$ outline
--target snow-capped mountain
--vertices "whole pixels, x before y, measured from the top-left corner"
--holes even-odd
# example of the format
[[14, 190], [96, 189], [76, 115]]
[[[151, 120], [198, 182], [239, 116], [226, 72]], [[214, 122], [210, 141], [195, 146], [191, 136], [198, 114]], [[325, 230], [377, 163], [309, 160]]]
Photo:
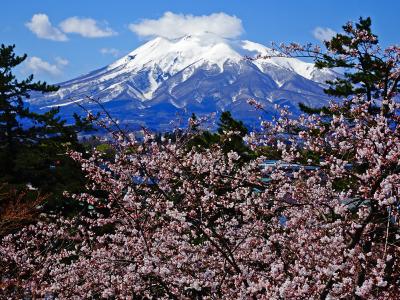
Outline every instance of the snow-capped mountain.
[[[60, 84], [60, 88], [57, 92], [43, 96], [32, 96], [30, 103], [34, 109], [44, 109], [60, 105], [62, 114], [67, 117], [74, 111], [80, 112], [77, 101], [95, 111], [97, 107], [87, 102], [86, 96], [96, 97], [101, 100], [106, 108], [114, 117], [125, 123], [142, 125], [155, 129], [168, 129], [168, 124], [179, 115], [185, 117], [193, 112], [200, 114], [229, 110], [238, 118], [254, 125], [259, 115], [247, 103], [248, 98], [253, 98], [264, 104], [267, 111], [274, 113], [274, 104], [285, 104], [290, 106], [294, 112], [298, 112], [298, 103], [302, 102], [312, 106], [322, 106], [329, 100], [323, 93], [323, 82], [335, 76], [332, 71], [314, 69], [313, 64], [292, 58], [277, 57], [272, 50], [260, 44], [245, 40], [229, 40], [210, 34], [203, 34], [199, 36], [187, 36], [173, 40], [158, 37], [148, 42], [110, 65], [80, 77]], [[266, 59], [250, 60], [245, 57], [256, 57], [257, 55], [273, 57]]]

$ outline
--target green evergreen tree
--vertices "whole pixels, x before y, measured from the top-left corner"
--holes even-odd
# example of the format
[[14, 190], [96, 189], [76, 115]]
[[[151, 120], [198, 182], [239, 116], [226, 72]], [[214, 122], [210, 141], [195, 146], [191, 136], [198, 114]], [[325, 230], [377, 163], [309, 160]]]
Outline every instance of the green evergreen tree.
[[196, 147], [202, 149], [211, 147], [218, 144], [226, 154], [231, 151], [237, 152], [241, 156], [242, 160], [249, 160], [253, 155], [252, 151], [247, 146], [242, 138], [248, 133], [248, 130], [242, 121], [235, 120], [229, 111], [225, 111], [220, 116], [218, 124], [217, 132], [215, 133], [208, 131], [200, 131], [200, 129], [196, 122], [197, 118], [196, 114], [192, 114], [192, 130], [194, 136], [188, 144], [188, 148]]
[[235, 120], [229, 111], [226, 111], [221, 114], [219, 124], [218, 132], [220, 136], [220, 143], [222, 146], [222, 148], [225, 152], [234, 151], [241, 155], [243, 157], [247, 157], [249, 153], [249, 148], [245, 144], [243, 138], [248, 132], [248, 130], [245, 126], [242, 121]]
[[51, 193], [53, 202], [61, 200], [63, 191], [73, 186], [78, 187], [83, 186], [83, 178], [78, 167], [66, 154], [67, 149], [77, 149], [81, 148], [77, 138], [77, 131], [87, 128], [87, 123], [75, 115], [76, 123], [72, 126], [67, 126], [65, 121], [58, 116], [59, 109], [54, 109], [42, 114], [35, 113], [30, 111], [24, 100], [29, 98], [32, 92], [46, 93], [59, 90], [57, 86], [49, 85], [45, 82], [34, 82], [32, 74], [23, 80], [18, 80], [13, 73], [13, 69], [24, 61], [28, 55], [17, 56], [14, 52], [15, 45], [7, 46], [2, 44], [0, 48], [0, 182], [5, 182], [15, 185], [22, 185], [31, 184], [46, 193]]
[[12, 71], [12, 69], [23, 62], [27, 58], [26, 54], [22, 56], [16, 56], [14, 53], [14, 46], [6, 46], [2, 44], [0, 48], [0, 143], [3, 154], [1, 167], [4, 173], [8, 174], [12, 174], [19, 144], [23, 141], [25, 142], [29, 139], [35, 138], [35, 133], [33, 127], [28, 130], [24, 129], [22, 123], [23, 119], [29, 119], [36, 123], [36, 116], [30, 112], [23, 102], [23, 98], [29, 98], [30, 91], [47, 92], [55, 91], [59, 88], [49, 85], [44, 82], [33, 82], [33, 77], [32, 75], [22, 81], [18, 81]]
[[[378, 38], [372, 31], [371, 27], [372, 23], [370, 17], [366, 18], [361, 18], [355, 24], [349, 23], [343, 26], [343, 33], [338, 33], [330, 40], [324, 42], [327, 51], [324, 53], [319, 53], [314, 56], [315, 64], [316, 68], [341, 68], [344, 72], [343, 76], [337, 77], [335, 80], [327, 81], [328, 87], [324, 90], [326, 94], [341, 98], [345, 98], [355, 96], [363, 96], [368, 101], [376, 99], [383, 100], [392, 98], [396, 94], [399, 89], [400, 76], [393, 77], [393, 70], [397, 68], [396, 55], [396, 49], [388, 49], [384, 51], [380, 49]], [[299, 108], [308, 113], [318, 113], [325, 110], [326, 114], [326, 108], [318, 109], [309, 108], [303, 104]], [[371, 106], [370, 110], [381, 111], [376, 107]]]

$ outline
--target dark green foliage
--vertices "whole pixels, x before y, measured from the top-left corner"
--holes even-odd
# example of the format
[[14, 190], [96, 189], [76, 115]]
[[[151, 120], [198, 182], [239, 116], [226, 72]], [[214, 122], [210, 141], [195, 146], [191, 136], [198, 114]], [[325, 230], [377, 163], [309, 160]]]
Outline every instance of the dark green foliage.
[[194, 134], [194, 135], [188, 144], [189, 149], [193, 147], [200, 149], [206, 149], [218, 144], [226, 154], [227, 152], [234, 151], [240, 155], [242, 160], [249, 160], [255, 155], [244, 142], [243, 137], [248, 133], [248, 129], [245, 126], [242, 121], [238, 121], [233, 118], [230, 112], [226, 111], [221, 114], [218, 125], [217, 133], [206, 131], [201, 132], [196, 122], [197, 118], [195, 114], [192, 115], [192, 120], [191, 124], [195, 124], [191, 128]]
[[218, 134], [210, 132], [211, 131], [205, 131], [197, 133], [191, 138], [191, 139], [189, 143], [188, 144], [188, 148], [197, 147], [195, 148], [204, 149], [210, 148], [213, 145], [218, 144], [220, 140], [220, 136]]
[[217, 124], [219, 125], [218, 132], [219, 134], [223, 134], [232, 131], [237, 132], [237, 135], [242, 137], [246, 135], [248, 133], [248, 129], [245, 126], [242, 121], [238, 121], [234, 119], [229, 111], [226, 111], [221, 114], [219, 123]]
[[282, 158], [281, 151], [279, 150], [274, 146], [260, 146], [258, 147], [257, 147], [254, 153], [255, 158], [256, 157], [263, 156], [267, 159], [270, 160], [279, 160]]
[[[344, 72], [343, 76], [331, 81], [325, 82], [330, 86], [324, 90], [326, 94], [341, 98], [347, 98], [355, 96], [362, 96], [368, 101], [376, 99], [384, 100], [392, 98], [397, 92], [400, 86], [399, 84], [400, 76], [393, 76], [393, 71], [397, 66], [395, 60], [391, 58], [395, 51], [382, 51], [378, 45], [378, 39], [376, 35], [372, 33], [371, 24], [371, 18], [360, 18], [356, 24], [348, 23], [342, 27], [344, 32], [336, 34], [331, 40], [324, 42], [327, 51], [315, 57], [315, 66], [320, 69], [325, 68], [341, 68]], [[309, 108], [302, 104], [300, 107], [303, 112], [310, 113], [320, 113], [321, 109], [315, 109]], [[381, 108], [371, 107], [373, 111], [379, 112]]]
[[[390, 71], [385, 61], [380, 57], [376, 57], [373, 53], [372, 49], [378, 44], [377, 36], [372, 33], [371, 28], [371, 18], [360, 18], [359, 22], [355, 24], [355, 27], [350, 24], [343, 25], [344, 34], [339, 33], [329, 41], [324, 42], [328, 51], [315, 61], [316, 68], [334, 68], [339, 67], [345, 69], [344, 78], [338, 78], [334, 81], [327, 81], [330, 87], [325, 90], [326, 94], [340, 97], [346, 97], [354, 95], [366, 95], [367, 100], [386, 96], [387, 92], [378, 88], [380, 82], [388, 79], [387, 77]], [[358, 37], [361, 31], [365, 32], [366, 39]]]
[[238, 121], [234, 119], [229, 111], [221, 113], [219, 125], [218, 132], [220, 136], [220, 139], [224, 152], [234, 151], [242, 156], [247, 157], [249, 153], [249, 148], [244, 144], [243, 137], [248, 133], [248, 129], [245, 126], [242, 121]]
[[325, 114], [329, 114], [330, 113], [328, 108], [327, 107], [315, 108], [309, 107], [306, 105], [302, 103], [299, 103], [299, 107], [302, 112], [309, 114], [320, 114], [321, 112]]
[[16, 56], [14, 52], [14, 46], [1, 45], [0, 50], [0, 182], [7, 182], [14, 185], [21, 186], [31, 184], [43, 192], [52, 194], [47, 203], [52, 208], [61, 204], [63, 191], [68, 190], [76, 191], [82, 187], [84, 180], [79, 168], [66, 154], [67, 150], [77, 150], [81, 148], [77, 138], [77, 131], [88, 128], [88, 123], [75, 115], [76, 124], [70, 127], [56, 114], [60, 111], [56, 108], [42, 114], [31, 112], [24, 102], [32, 92], [46, 93], [59, 90], [57, 86], [49, 85], [44, 82], [34, 82], [32, 75], [20, 82], [12, 72], [14, 67], [18, 66], [26, 59], [26, 55]]
[[34, 91], [44, 92], [57, 91], [57, 87], [48, 85], [44, 82], [33, 82], [33, 75], [19, 82], [12, 73], [12, 69], [21, 63], [26, 59], [26, 55], [18, 56], [14, 54], [14, 46], [6, 46], [2, 44], [0, 48], [0, 140], [1, 150], [4, 156], [2, 160], [1, 168], [5, 174], [11, 174], [13, 169], [17, 153], [18, 147], [22, 140], [26, 140], [30, 138], [37, 138], [33, 134], [33, 127], [25, 131], [20, 120], [25, 118], [32, 119], [34, 126], [41, 120], [36, 120], [35, 115], [31, 113], [24, 105], [23, 98], [29, 98], [29, 92]]

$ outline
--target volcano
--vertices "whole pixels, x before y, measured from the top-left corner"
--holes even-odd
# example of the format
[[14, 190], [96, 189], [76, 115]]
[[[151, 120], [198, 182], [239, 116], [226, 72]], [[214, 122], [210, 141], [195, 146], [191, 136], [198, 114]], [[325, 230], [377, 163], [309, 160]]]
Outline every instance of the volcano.
[[[178, 39], [169, 39], [158, 37], [149, 41], [112, 64], [79, 77], [59, 84], [60, 88], [57, 92], [44, 95], [32, 95], [30, 102], [31, 109], [41, 111], [59, 106], [62, 117], [70, 118], [74, 112], [83, 113], [76, 104], [78, 103], [93, 111], [99, 110], [98, 106], [88, 101], [87, 96], [93, 97], [99, 100], [113, 117], [130, 126], [144, 126], [151, 129], [163, 131], [171, 129], [171, 121], [181, 118], [186, 120], [193, 113], [200, 115], [225, 111], [231, 111], [233, 116], [252, 126], [258, 123], [260, 114], [247, 104], [247, 99], [254, 98], [265, 106], [265, 119], [276, 114], [275, 104], [287, 105], [294, 114], [299, 114], [298, 102], [315, 107], [326, 105], [329, 99], [323, 92], [324, 82], [337, 76], [330, 70], [317, 70], [313, 64], [294, 58], [280, 57], [276, 51], [257, 43], [246, 40], [234, 40], [222, 38], [211, 34], [203, 34], [199, 36], [188, 35]], [[247, 59], [259, 56], [270, 56], [264, 59]]]

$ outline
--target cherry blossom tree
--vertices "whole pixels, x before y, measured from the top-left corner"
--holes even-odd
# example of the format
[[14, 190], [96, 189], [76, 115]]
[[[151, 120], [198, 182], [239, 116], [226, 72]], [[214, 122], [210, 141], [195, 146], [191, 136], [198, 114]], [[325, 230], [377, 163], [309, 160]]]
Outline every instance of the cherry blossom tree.
[[[89, 157], [78, 152], [69, 152], [70, 156], [80, 164], [88, 179], [88, 192], [69, 196], [88, 205], [78, 216], [42, 215], [40, 221], [2, 239], [0, 245], [3, 293], [15, 296], [26, 291], [38, 297], [50, 293], [60, 298], [151, 299], [395, 299], [400, 293], [400, 233], [399, 229], [400, 157], [399, 105], [394, 96], [385, 98], [385, 110], [378, 114], [370, 109], [373, 100], [359, 93], [339, 103], [333, 103], [328, 107], [329, 115], [310, 114], [293, 119], [284, 107], [277, 119], [262, 122], [262, 131], [249, 133], [243, 140], [255, 151], [266, 146], [279, 152], [282, 160], [273, 165], [265, 164], [265, 157], [261, 156], [244, 163], [239, 154], [233, 150], [226, 152], [218, 143], [206, 148], [191, 147], [191, 141], [199, 132], [189, 130], [174, 141], [163, 138], [159, 142], [151, 133], [144, 130], [142, 140], [120, 130], [113, 131], [115, 158], [110, 159], [95, 150]], [[250, 104], [263, 109], [255, 100], [249, 100]], [[225, 136], [237, 136], [237, 132], [224, 132]]]

